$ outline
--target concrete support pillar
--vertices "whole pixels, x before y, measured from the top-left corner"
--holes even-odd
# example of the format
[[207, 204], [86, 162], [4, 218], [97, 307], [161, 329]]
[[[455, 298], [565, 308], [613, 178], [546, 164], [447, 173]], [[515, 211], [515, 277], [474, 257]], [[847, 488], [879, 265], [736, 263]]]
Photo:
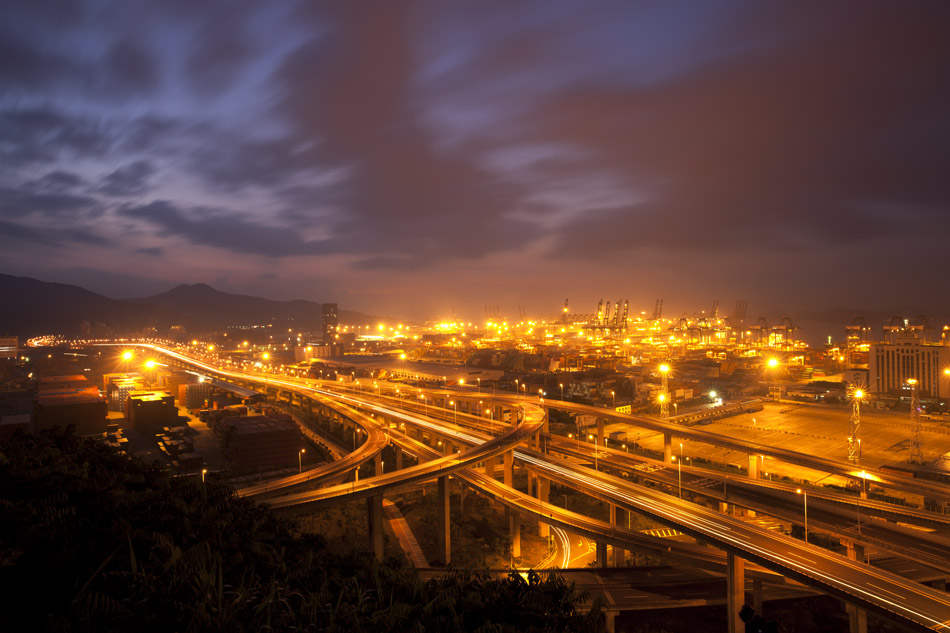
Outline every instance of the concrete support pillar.
[[369, 546], [377, 561], [383, 560], [383, 522], [382, 495], [377, 495], [367, 499], [367, 514], [368, 526]]
[[[867, 633], [867, 615], [866, 610], [849, 603], [845, 603], [846, 611], [848, 613], [850, 621], [850, 633]], [[860, 562], [865, 562], [865, 547], [862, 545], [849, 541], [846, 543], [848, 559]]]
[[867, 633], [867, 614], [866, 610], [851, 604], [846, 604], [846, 610], [849, 616], [849, 633]]
[[514, 469], [513, 451], [508, 451], [503, 454], [504, 461], [503, 468], [503, 473], [504, 485], [511, 487], [513, 484], [513, 467]]
[[[538, 499], [543, 503], [549, 503], [550, 480], [538, 476], [537, 481]], [[550, 533], [550, 528], [549, 524], [539, 521], [539, 536], [546, 539]]]
[[719, 512], [723, 514], [728, 514], [728, 503], [721, 501], [718, 504], [719, 508]]
[[486, 458], [485, 463], [485, 473], [488, 478], [495, 479], [495, 463], [497, 458], [493, 456]]
[[664, 463], [672, 464], [672, 435], [668, 433], [664, 433]]
[[615, 633], [616, 629], [615, 624], [615, 619], [619, 612], [613, 611], [605, 611], [605, 633]]
[[382, 461], [382, 453], [377, 453], [374, 458], [374, 472], [377, 476], [383, 473], [382, 468], [383, 468]]
[[521, 527], [520, 514], [515, 510], [508, 508], [506, 511], [509, 521], [509, 532], [511, 544], [511, 554], [512, 558], [521, 558]]
[[760, 459], [759, 455], [754, 454], [750, 454], [748, 458], [749, 467], [748, 470], [749, 477], [756, 479], [760, 478]]
[[472, 492], [466, 484], [462, 483], [460, 493], [460, 511], [461, 521], [465, 522], [468, 517], [469, 507], [471, 503], [470, 499]]
[[756, 613], [763, 617], [763, 587], [761, 579], [753, 579], [753, 607]]
[[602, 418], [597, 418], [597, 431], [598, 443], [603, 448], [604, 444], [605, 430], [604, 432], [605, 420]]
[[728, 551], [727, 556], [727, 617], [728, 633], [742, 633], [745, 629], [744, 623], [739, 617], [739, 613], [744, 603], [744, 560]]
[[596, 544], [596, 567], [601, 568], [607, 568], [607, 547], [606, 543], [601, 542], [597, 541]]
[[438, 493], [437, 497], [439, 520], [438, 533], [439, 549], [438, 553], [440, 562], [444, 565], [449, 565], [451, 561], [450, 516], [450, 494], [448, 478], [446, 475], [438, 478]]
[[[622, 525], [624, 520], [624, 510], [613, 504], [609, 504], [609, 521], [612, 526]], [[613, 553], [613, 563], [614, 567], [623, 567], [625, 563], [624, 556], [625, 553], [623, 549], [615, 545], [612, 547]]]
[[403, 448], [396, 446], [398, 447], [394, 447], [395, 457], [395, 467], [397, 471], [403, 469]]

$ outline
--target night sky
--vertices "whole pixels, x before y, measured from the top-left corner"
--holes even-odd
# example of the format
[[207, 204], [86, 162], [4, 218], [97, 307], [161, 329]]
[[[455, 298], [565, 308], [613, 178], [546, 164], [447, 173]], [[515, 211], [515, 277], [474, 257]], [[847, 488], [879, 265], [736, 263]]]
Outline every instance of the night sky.
[[262, 2], [209, 1], [99, 2], [5, 1], [0, 29], [0, 272], [80, 285], [115, 298], [150, 295], [183, 283], [206, 282], [221, 290], [280, 299], [335, 301], [345, 308], [409, 318], [458, 316], [481, 321], [487, 303], [509, 314], [556, 314], [568, 296], [574, 311], [592, 312], [599, 299], [630, 299], [631, 309], [650, 310], [661, 296], [670, 316], [749, 299], [749, 318], [768, 313], [807, 319], [824, 310], [950, 313], [950, 1], [796, 1], [598, 2]]

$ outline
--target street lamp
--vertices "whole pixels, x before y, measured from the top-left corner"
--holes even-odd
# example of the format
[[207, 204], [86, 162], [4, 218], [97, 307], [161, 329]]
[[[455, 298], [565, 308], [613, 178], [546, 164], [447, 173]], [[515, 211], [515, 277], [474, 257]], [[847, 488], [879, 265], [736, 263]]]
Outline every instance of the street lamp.
[[302, 474], [302, 456], [305, 452], [305, 449], [300, 449], [299, 453], [298, 454], [298, 458], [299, 474]]
[[207, 471], [206, 467], [205, 469], [202, 469], [201, 473], [202, 479], [202, 483], [204, 484]]
[[593, 439], [595, 444], [595, 451], [594, 455], [595, 459], [595, 472], [599, 471], [598, 470], [598, 462], [597, 464], [599, 449], [598, 444], [598, 440], [597, 436], [590, 434], [588, 439]]
[[772, 400], [778, 400], [778, 393], [776, 381], [776, 370], [779, 364], [779, 360], [773, 357], [768, 359], [767, 365], [770, 370], [771, 380]]
[[615, 402], [615, 391], [613, 390], [611, 390], [612, 402], [612, 408], [615, 412], [616, 411]]
[[807, 492], [799, 488], [795, 492], [799, 494], [803, 494], [804, 504], [804, 538], [806, 545], [808, 542], [807, 517]]
[[849, 461], [857, 464], [860, 458], [860, 403], [865, 395], [863, 389], [857, 388], [851, 393], [852, 405], [852, 409], [850, 423], [850, 434], [848, 440], [848, 453]]
[[480, 378], [476, 378], [476, 379], [478, 386], [478, 392], [477, 392], [480, 396]]
[[493, 412], [491, 408], [489, 408], [485, 410], [485, 414], [489, 414], [490, 418], [490, 433], [493, 437], [494, 433], [493, 428]]
[[[564, 399], [564, 387], [563, 383], [559, 383], [561, 398], [562, 402]], [[946, 370], [948, 371], [949, 374], [950, 372], [950, 370]]]
[[453, 400], [448, 403], [453, 406], [454, 410], [454, 424], [458, 425], [457, 424], [457, 403]]
[[660, 399], [661, 409], [661, 418], [665, 421], [669, 418], [668, 389], [668, 377], [670, 370], [670, 365], [666, 363], [662, 363], [658, 368], [662, 378], [662, 391]]
[[678, 477], [679, 493], [679, 497], [682, 498], [682, 484], [681, 471], [683, 459], [683, 444], [679, 442], [680, 450], [680, 458], [678, 464]]

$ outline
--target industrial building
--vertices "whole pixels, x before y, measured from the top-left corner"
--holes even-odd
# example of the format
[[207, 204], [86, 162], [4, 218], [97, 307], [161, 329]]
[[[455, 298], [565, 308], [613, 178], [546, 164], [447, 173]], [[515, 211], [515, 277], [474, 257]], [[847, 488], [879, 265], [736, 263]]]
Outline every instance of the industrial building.
[[18, 337], [0, 337], [0, 359], [14, 359], [17, 357], [18, 349]]
[[339, 328], [338, 321], [338, 307], [336, 303], [322, 303], [323, 345], [330, 344], [334, 340]]
[[944, 372], [950, 367], [950, 347], [942, 344], [928, 342], [913, 332], [908, 332], [903, 336], [895, 337], [889, 342], [871, 344], [868, 361], [869, 390], [874, 394], [910, 395], [911, 387], [907, 381], [916, 378], [919, 398], [950, 398], [950, 376]]
[[178, 412], [172, 395], [164, 391], [150, 390], [139, 390], [129, 393], [125, 403], [125, 412], [127, 423], [140, 435], [153, 436], [160, 432], [164, 427], [172, 427], [177, 425]]
[[191, 411], [199, 409], [205, 408], [211, 400], [212, 391], [210, 382], [201, 381], [192, 383], [182, 384], [178, 385], [178, 401], [180, 405]]
[[221, 419], [214, 428], [221, 442], [222, 452], [228, 463], [231, 470], [236, 473], [261, 472], [290, 467], [297, 466], [299, 452], [303, 445], [300, 432], [296, 424], [289, 415], [273, 413], [259, 416], [238, 416]]
[[34, 400], [33, 433], [58, 426], [64, 428], [73, 424], [77, 435], [92, 435], [105, 433], [106, 428], [107, 402], [100, 394], [98, 388], [82, 375], [48, 377], [38, 380]]

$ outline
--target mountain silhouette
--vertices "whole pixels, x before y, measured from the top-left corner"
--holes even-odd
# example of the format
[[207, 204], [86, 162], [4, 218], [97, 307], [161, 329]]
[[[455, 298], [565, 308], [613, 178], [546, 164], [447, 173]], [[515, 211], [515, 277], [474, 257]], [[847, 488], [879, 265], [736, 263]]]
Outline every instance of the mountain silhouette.
[[[322, 327], [322, 304], [306, 300], [280, 301], [221, 292], [206, 284], [180, 285], [166, 292], [148, 297], [125, 299], [112, 299], [77, 286], [40, 281], [35, 279], [0, 274], [0, 296], [7, 298], [0, 310], [0, 334], [25, 338], [45, 334], [79, 335], [84, 321], [94, 329], [99, 324], [118, 335], [138, 336], [147, 328], [154, 328], [159, 336], [173, 326], [181, 326], [191, 333], [216, 331], [235, 326], [269, 325], [291, 328], [298, 331], [320, 331]], [[376, 318], [365, 314], [344, 310], [339, 313], [340, 322], [358, 324], [374, 323]]]

